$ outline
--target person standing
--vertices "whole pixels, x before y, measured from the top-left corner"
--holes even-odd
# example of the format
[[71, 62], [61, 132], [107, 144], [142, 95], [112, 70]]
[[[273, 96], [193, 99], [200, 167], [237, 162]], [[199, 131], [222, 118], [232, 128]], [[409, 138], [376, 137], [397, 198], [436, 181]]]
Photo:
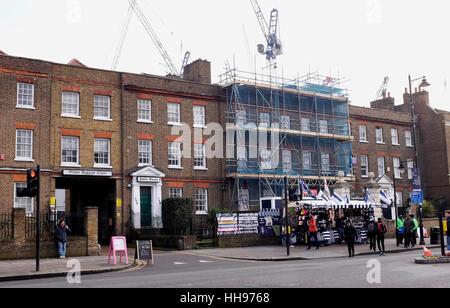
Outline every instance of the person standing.
[[404, 219], [402, 215], [401, 214], [397, 220], [397, 233], [399, 244], [403, 245], [404, 239]]
[[413, 249], [415, 245], [412, 239], [413, 239], [414, 233], [414, 227], [415, 227], [414, 223], [411, 218], [411, 215], [408, 215], [404, 222], [404, 229], [405, 235], [404, 233], [405, 239], [405, 248], [409, 248], [410, 244], [411, 245]]
[[312, 214], [310, 212], [308, 218], [309, 231], [308, 248], [306, 249], [310, 250], [312, 246], [312, 238], [316, 239], [315, 240], [316, 246], [316, 250], [319, 250], [320, 248], [320, 243], [318, 239], [318, 229], [316, 220]]
[[414, 246], [417, 244], [417, 232], [419, 225], [418, 221], [417, 220], [414, 215], [411, 215], [411, 220], [413, 221], [414, 225], [413, 231], [413, 235], [411, 239]]
[[387, 229], [385, 225], [383, 223], [381, 218], [378, 219], [377, 232], [377, 242], [380, 253], [380, 256], [384, 256], [385, 254], [385, 235], [387, 231]]
[[344, 222], [342, 217], [339, 216], [335, 218], [336, 228], [337, 232], [338, 230], [339, 239], [339, 243], [341, 246], [344, 240]]
[[370, 250], [373, 250], [375, 253], [376, 251], [377, 245], [376, 247], [377, 228], [377, 223], [373, 220], [375, 219], [371, 219], [368, 224], [367, 229], [368, 227], [368, 235], [370, 246]]
[[64, 220], [61, 220], [56, 228], [55, 233], [56, 239], [58, 243], [58, 246], [60, 259], [65, 259], [66, 255], [66, 253], [68, 234], [70, 231], [69, 227], [66, 225]]
[[344, 231], [344, 236], [346, 244], [347, 242], [348, 247], [349, 257], [354, 257], [355, 255], [355, 243], [357, 235], [356, 230], [353, 225], [350, 219], [349, 221], [347, 221]]
[[447, 210], [445, 213], [445, 215], [447, 219], [447, 250], [450, 251], [450, 230], [449, 232], [450, 224], [450, 210]]

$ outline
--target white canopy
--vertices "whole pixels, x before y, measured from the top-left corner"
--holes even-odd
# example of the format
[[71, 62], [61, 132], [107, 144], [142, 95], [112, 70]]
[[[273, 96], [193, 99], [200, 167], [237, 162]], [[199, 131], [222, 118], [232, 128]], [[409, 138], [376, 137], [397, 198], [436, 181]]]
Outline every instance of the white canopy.
[[288, 207], [297, 208], [301, 208], [310, 207], [314, 209], [346, 209], [350, 208], [357, 209], [380, 208], [388, 208], [388, 205], [384, 204], [371, 203], [369, 202], [367, 203], [363, 200], [350, 200], [349, 204], [344, 203], [342, 204], [338, 204], [334, 202], [330, 201], [319, 200], [311, 199], [304, 200], [290, 203]]

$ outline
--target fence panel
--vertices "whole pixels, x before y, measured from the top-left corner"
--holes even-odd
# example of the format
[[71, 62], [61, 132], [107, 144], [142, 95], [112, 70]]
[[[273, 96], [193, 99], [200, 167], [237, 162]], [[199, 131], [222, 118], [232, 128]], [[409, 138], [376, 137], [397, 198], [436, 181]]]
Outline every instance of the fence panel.
[[13, 239], [12, 217], [12, 213], [0, 213], [0, 240], [1, 242], [10, 241]]
[[[70, 231], [69, 235], [74, 236], [85, 236], [84, 219], [84, 215], [67, 214], [67, 216], [65, 212], [48, 212], [42, 214], [40, 218], [40, 235], [41, 239], [46, 240], [53, 240], [55, 230], [61, 220], [64, 220]], [[36, 235], [36, 217], [26, 217], [25, 225], [25, 229], [26, 239], [30, 240], [35, 239]]]

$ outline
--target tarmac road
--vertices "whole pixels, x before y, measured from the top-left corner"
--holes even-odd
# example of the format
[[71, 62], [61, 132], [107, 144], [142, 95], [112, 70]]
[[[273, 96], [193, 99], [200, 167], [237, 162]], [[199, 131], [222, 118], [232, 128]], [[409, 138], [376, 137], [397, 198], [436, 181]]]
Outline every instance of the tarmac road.
[[[271, 288], [290, 287], [294, 288], [317, 287], [342, 287], [365, 288], [404, 287], [422, 288], [437, 287], [449, 288], [450, 264], [432, 265], [419, 265], [414, 263], [414, 258], [420, 256], [420, 252], [415, 251], [392, 254], [382, 257], [365, 256], [302, 261], [291, 261], [263, 262], [232, 260], [203, 255], [192, 252], [166, 252], [158, 254], [154, 264], [138, 270], [85, 276], [81, 277], [81, 284], [68, 284], [66, 278], [56, 278], [0, 283], [0, 288], [16, 287], [27, 288], [101, 288], [105, 287], [120, 288]], [[379, 275], [369, 275], [374, 280], [380, 279], [380, 283], [369, 283], [367, 278], [369, 271], [374, 272], [373, 268], [368, 266], [368, 261], [377, 264], [378, 260], [380, 267]], [[434, 255], [438, 254], [439, 250], [433, 250]]]

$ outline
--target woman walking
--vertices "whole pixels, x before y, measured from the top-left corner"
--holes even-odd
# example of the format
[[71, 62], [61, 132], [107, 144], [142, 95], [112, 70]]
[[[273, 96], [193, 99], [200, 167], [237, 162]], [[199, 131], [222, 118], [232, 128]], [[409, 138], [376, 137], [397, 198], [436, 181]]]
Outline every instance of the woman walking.
[[344, 231], [345, 241], [347, 243], [348, 247], [349, 257], [354, 257], [355, 255], [355, 244], [357, 233], [356, 235], [356, 230], [353, 225], [350, 219], [349, 221], [347, 221]]

